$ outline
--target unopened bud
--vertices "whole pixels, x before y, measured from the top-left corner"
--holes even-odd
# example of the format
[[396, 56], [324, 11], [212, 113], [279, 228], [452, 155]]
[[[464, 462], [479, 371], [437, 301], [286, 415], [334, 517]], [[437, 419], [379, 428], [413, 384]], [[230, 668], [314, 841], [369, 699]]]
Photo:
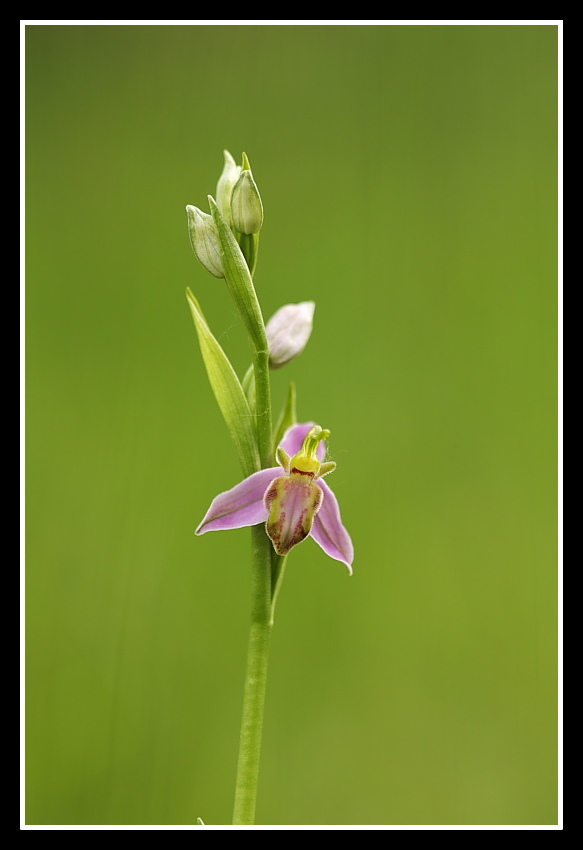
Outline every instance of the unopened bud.
[[263, 207], [257, 186], [249, 169], [243, 169], [233, 189], [231, 200], [231, 210], [233, 225], [239, 232], [247, 235], [258, 233], [263, 223]]
[[216, 277], [225, 278], [220, 251], [218, 234], [213, 216], [203, 212], [195, 206], [187, 205], [188, 227], [191, 245], [195, 254], [203, 266]]
[[224, 154], [225, 163], [217, 185], [216, 199], [218, 207], [222, 217], [229, 226], [232, 226], [231, 197], [234, 187], [241, 173], [241, 166], [236, 165], [235, 160], [229, 152], [225, 149]]
[[310, 301], [296, 304], [289, 304], [282, 307], [271, 317], [266, 326], [266, 333], [269, 346], [270, 360], [272, 370], [281, 367], [296, 357], [304, 350], [312, 331], [315, 303]]

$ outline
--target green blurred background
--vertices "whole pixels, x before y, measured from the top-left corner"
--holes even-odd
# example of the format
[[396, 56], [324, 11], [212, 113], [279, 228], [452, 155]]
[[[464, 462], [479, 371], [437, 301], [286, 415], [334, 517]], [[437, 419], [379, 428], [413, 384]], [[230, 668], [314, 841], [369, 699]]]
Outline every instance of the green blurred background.
[[222, 169], [223, 148], [249, 157], [266, 207], [256, 284], [266, 318], [285, 302], [316, 301], [315, 331], [303, 357], [273, 375], [274, 406], [278, 409], [290, 380], [298, 382], [298, 417], [332, 429], [329, 451], [338, 464], [333, 483], [356, 548], [354, 578], [310, 540], [290, 555], [273, 634], [257, 822], [266, 825], [557, 824], [557, 25], [352, 25], [26, 25], [26, 824], [122, 825], [230, 824], [249, 613], [249, 529], [195, 538], [193, 532], [215, 494], [240, 480], [240, 467], [207, 381], [185, 295], [190, 285], [240, 374], [251, 359], [245, 332], [223, 283], [205, 272], [191, 253], [184, 205], [205, 205]]

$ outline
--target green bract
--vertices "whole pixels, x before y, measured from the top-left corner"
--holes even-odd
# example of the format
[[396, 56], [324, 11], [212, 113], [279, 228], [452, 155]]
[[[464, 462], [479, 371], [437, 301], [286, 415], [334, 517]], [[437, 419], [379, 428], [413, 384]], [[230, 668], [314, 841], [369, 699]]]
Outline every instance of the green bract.
[[217, 230], [225, 279], [235, 302], [240, 312], [255, 350], [268, 352], [268, 347], [262, 314], [255, 291], [251, 274], [245, 258], [233, 233], [222, 217], [215, 200], [209, 195], [208, 200]]
[[248, 475], [260, 469], [259, 456], [251, 412], [237, 376], [228, 358], [210, 330], [198, 302], [190, 289], [187, 289], [187, 298], [195, 325], [203, 358], [211, 386], [218, 404], [238, 451], [240, 460], [245, 474]]

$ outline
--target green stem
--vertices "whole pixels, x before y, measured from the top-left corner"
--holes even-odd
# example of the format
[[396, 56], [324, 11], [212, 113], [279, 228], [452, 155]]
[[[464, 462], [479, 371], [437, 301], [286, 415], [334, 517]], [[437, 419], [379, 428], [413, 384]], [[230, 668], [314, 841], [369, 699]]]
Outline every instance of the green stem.
[[255, 350], [255, 394], [257, 439], [262, 469], [274, 466], [273, 439], [271, 409], [269, 359], [269, 350]]
[[253, 560], [251, 620], [245, 681], [233, 820], [233, 825], [254, 825], [264, 710], [271, 622], [271, 556], [272, 546], [263, 525], [252, 526]]
[[[252, 527], [253, 553], [251, 623], [248, 648], [233, 821], [233, 825], [250, 825], [254, 824], [265, 697], [271, 618], [271, 558], [272, 544], [262, 524]], [[252, 238], [244, 243], [245, 249], [255, 249], [247, 254], [251, 263], [249, 267], [236, 237], [221, 216], [215, 201], [209, 195], [209, 202], [218, 233], [226, 283], [238, 308], [250, 338], [254, 356], [253, 360], [255, 387], [255, 418], [257, 443], [261, 470], [274, 466], [268, 343], [262, 314], [253, 283], [253, 274], [256, 258], [257, 239]]]
[[279, 556], [272, 548], [271, 557], [271, 611], [270, 622], [273, 627], [274, 621], [274, 614], [278, 596], [284, 578], [287, 556]]
[[[254, 824], [265, 699], [269, 646], [272, 622], [271, 600], [272, 594], [271, 578], [272, 546], [264, 525], [252, 526], [252, 551], [253, 555], [252, 574], [251, 622], [247, 659], [233, 819], [233, 825], [250, 825]], [[273, 466], [273, 437], [272, 430], [269, 362], [268, 351], [255, 348], [254, 362], [257, 438], [262, 468]]]

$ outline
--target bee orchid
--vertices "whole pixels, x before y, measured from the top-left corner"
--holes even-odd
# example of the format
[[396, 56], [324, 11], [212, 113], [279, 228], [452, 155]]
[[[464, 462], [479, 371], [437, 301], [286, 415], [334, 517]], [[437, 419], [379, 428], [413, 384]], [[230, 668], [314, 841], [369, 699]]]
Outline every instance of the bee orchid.
[[232, 488], [216, 497], [196, 531], [197, 536], [210, 531], [239, 528], [263, 523], [278, 555], [286, 555], [290, 550], [310, 535], [330, 557], [345, 563], [351, 575], [354, 555], [352, 541], [342, 522], [337, 500], [329, 485], [322, 479], [337, 468], [334, 462], [324, 460], [326, 452], [324, 442], [330, 436], [330, 432], [312, 423], [295, 424], [287, 430], [276, 452], [277, 466], [254, 473]]

